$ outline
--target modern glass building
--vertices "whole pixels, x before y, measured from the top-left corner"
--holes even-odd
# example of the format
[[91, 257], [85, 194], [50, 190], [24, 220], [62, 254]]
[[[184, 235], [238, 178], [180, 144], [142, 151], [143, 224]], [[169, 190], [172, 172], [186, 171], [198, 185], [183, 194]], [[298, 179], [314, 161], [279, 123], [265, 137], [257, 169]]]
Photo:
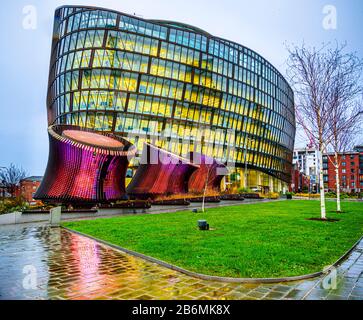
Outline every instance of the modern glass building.
[[[258, 54], [242, 45], [213, 36], [195, 27], [175, 22], [145, 19], [102, 8], [74, 6], [66, 6], [56, 9], [51, 58], [47, 104], [49, 125], [74, 125], [97, 131], [116, 134], [126, 138], [141, 150], [144, 142], [149, 142], [183, 157], [190, 152], [200, 152], [223, 163], [235, 161], [235, 167], [230, 170], [230, 174], [224, 181], [224, 186], [247, 186], [279, 191], [290, 179], [295, 132], [294, 94], [287, 81], [272, 65]], [[136, 157], [132, 164], [135, 169], [138, 165]], [[249, 175], [243, 174], [247, 166]]]

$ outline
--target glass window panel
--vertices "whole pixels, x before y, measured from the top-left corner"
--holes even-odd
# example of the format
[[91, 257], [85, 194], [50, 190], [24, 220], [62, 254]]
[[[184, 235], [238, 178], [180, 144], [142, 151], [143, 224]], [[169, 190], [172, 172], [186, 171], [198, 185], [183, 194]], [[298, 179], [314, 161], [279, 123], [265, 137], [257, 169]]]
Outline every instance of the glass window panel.
[[90, 11], [89, 14], [89, 21], [88, 26], [89, 28], [93, 28], [97, 26], [98, 17], [99, 13], [99, 11]]
[[82, 12], [82, 14], [79, 28], [81, 29], [86, 28], [88, 27], [89, 11], [86, 11]]
[[74, 16], [71, 16], [68, 20], [67, 33], [71, 32], [72, 30]]

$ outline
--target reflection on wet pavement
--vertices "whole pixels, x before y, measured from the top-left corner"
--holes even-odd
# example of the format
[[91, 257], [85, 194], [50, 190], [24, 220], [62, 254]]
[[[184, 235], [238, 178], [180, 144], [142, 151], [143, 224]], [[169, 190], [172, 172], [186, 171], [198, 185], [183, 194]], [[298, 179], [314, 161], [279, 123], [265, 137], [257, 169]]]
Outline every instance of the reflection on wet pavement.
[[112, 248], [60, 228], [51, 228], [47, 226], [34, 225], [30, 226], [14, 226], [0, 227], [0, 299], [139, 299], [143, 300], [156, 299], [166, 299], [189, 300], [194, 299], [245, 300], [268, 299], [363, 299], [363, 241], [337, 270], [337, 289], [331, 288], [334, 283], [327, 279], [319, 278], [305, 281], [276, 284], [235, 284], [201, 280], [193, 278], [118, 251]]

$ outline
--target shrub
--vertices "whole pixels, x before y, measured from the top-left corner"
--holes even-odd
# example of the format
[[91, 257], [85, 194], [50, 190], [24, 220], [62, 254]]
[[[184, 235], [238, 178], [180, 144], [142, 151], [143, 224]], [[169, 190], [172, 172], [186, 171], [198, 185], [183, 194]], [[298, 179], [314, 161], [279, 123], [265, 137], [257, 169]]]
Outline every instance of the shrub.
[[240, 194], [253, 193], [253, 191], [249, 188], [240, 188], [236, 191]]
[[29, 210], [33, 210], [44, 209], [45, 205], [41, 202], [40, 201], [35, 204], [29, 205], [28, 208]]
[[301, 193], [297, 193], [296, 196], [299, 197], [312, 198], [316, 199], [314, 198], [320, 198], [320, 194], [311, 194]]
[[324, 195], [328, 198], [336, 198], [336, 196], [337, 196], [335, 192], [328, 192]]
[[361, 196], [361, 193], [351, 192], [351, 193], [346, 195], [350, 198], [361, 198], [362, 194]]
[[[341, 199], [347, 199], [351, 198], [352, 199], [362, 198], [362, 193], [350, 192], [352, 193], [342, 192], [340, 194]], [[326, 197], [331, 198], [336, 198], [337, 196], [336, 192], [335, 191], [331, 191], [327, 193], [326, 192]]]
[[268, 199], [272, 199], [275, 200], [280, 198], [280, 194], [278, 193], [269, 192], [268, 194], [264, 195], [264, 197]]
[[1, 202], [0, 203], [0, 214], [2, 214], [11, 213], [16, 211], [20, 211], [27, 208], [28, 206], [28, 204], [24, 201], [22, 197], [17, 197], [13, 198], [5, 199]]

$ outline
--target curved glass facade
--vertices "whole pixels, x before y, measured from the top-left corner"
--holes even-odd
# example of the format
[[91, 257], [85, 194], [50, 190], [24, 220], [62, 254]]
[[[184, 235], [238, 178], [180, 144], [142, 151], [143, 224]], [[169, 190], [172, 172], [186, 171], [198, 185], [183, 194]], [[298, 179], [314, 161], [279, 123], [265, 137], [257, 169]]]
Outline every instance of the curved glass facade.
[[[244, 168], [246, 162], [248, 168], [286, 182], [290, 180], [290, 176], [295, 133], [294, 92], [280, 73], [267, 61], [251, 50], [238, 44], [212, 36], [200, 29], [176, 22], [143, 19], [118, 12], [100, 8], [67, 6], [56, 9], [47, 102], [49, 125], [56, 124], [74, 125], [125, 136], [141, 150], [143, 142], [156, 143], [160, 147], [182, 156], [191, 151], [199, 151], [222, 162], [235, 162], [236, 168]], [[164, 139], [154, 142], [163, 132]], [[229, 130], [234, 130], [233, 137], [229, 136]], [[195, 150], [195, 145], [200, 145], [201, 150]], [[236, 147], [230, 151], [228, 145]]]

